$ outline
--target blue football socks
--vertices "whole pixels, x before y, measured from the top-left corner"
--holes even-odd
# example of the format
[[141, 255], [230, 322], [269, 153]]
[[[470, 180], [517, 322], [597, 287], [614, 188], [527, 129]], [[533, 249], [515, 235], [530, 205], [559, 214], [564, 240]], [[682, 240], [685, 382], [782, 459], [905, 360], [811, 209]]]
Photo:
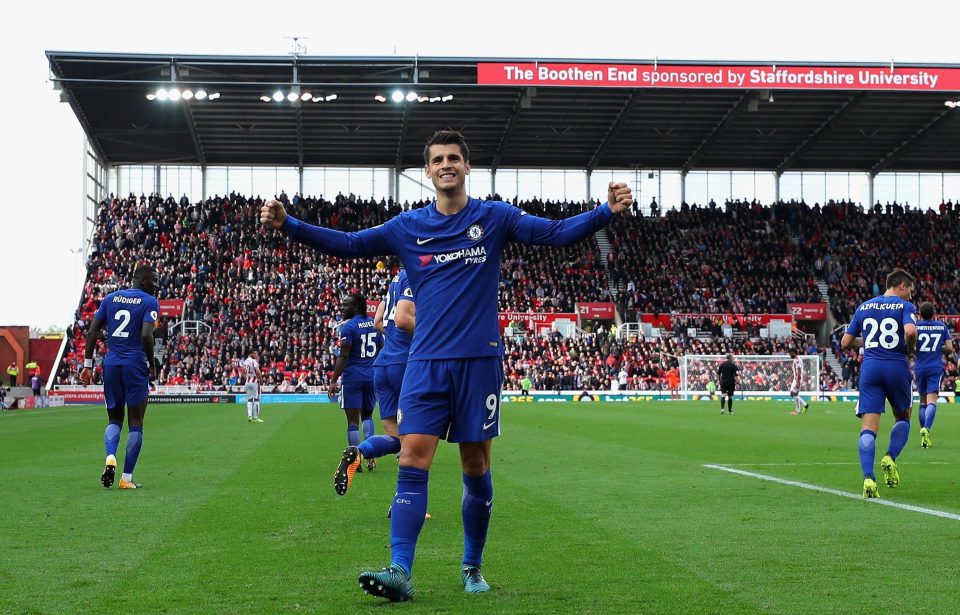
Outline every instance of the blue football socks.
[[927, 404], [920, 403], [918, 411], [919, 425], [922, 428], [926, 426], [926, 422]]
[[868, 477], [875, 480], [875, 477], [873, 469], [875, 461], [875, 446], [876, 432], [864, 429], [860, 433], [858, 444], [858, 448], [861, 465], [864, 478]]
[[124, 466], [123, 473], [127, 475], [132, 475], [138, 459], [141, 449], [143, 436], [142, 427], [130, 427], [128, 433], [126, 444], [126, 452], [124, 460]]
[[936, 415], [937, 406], [935, 402], [927, 405], [925, 414], [923, 422], [923, 427], [926, 427], [928, 430], [931, 429]]
[[364, 440], [359, 446], [359, 450], [365, 459], [372, 459], [382, 457], [391, 454], [395, 454], [399, 452], [401, 447], [399, 438], [387, 435], [375, 435]]
[[896, 421], [891, 431], [889, 447], [887, 453], [895, 460], [906, 445], [910, 431], [910, 421], [907, 419]]
[[105, 429], [104, 437], [105, 451], [107, 456], [113, 455], [115, 457], [118, 449], [120, 438], [121, 428], [120, 424], [110, 422]]
[[375, 428], [374, 423], [372, 419], [366, 419], [362, 421], [362, 429], [365, 439], [373, 437], [375, 432]]
[[462, 502], [462, 515], [464, 530], [464, 550], [463, 565], [480, 567], [482, 563], [482, 555], [485, 543], [492, 510], [493, 489], [491, 477], [489, 470], [483, 475], [478, 477], [463, 475], [464, 492]]
[[359, 429], [358, 425], [348, 425], [347, 431], [348, 441], [348, 446], [358, 446], [360, 442]]
[[392, 505], [391, 516], [391, 538], [392, 564], [400, 566], [407, 574], [411, 574], [417, 539], [422, 528], [427, 508], [429, 471], [417, 468], [402, 466], [398, 469], [397, 491]]

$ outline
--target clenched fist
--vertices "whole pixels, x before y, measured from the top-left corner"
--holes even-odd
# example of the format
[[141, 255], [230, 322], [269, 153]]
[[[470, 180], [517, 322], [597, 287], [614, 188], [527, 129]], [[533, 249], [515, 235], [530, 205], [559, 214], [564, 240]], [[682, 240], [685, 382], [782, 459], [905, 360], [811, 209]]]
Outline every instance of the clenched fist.
[[629, 209], [633, 202], [632, 195], [632, 191], [626, 183], [609, 182], [608, 187], [608, 203], [613, 213], [617, 214]]
[[260, 214], [260, 220], [261, 224], [269, 228], [276, 230], [280, 229], [284, 222], [287, 216], [284, 206], [280, 201], [274, 199], [267, 202], [261, 207]]

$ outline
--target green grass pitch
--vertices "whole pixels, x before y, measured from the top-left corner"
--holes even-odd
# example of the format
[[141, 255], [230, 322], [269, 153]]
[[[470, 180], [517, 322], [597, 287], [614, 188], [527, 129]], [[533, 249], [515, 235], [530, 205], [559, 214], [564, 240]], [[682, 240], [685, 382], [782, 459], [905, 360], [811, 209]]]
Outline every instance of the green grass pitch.
[[[460, 471], [455, 447], [442, 442], [431, 474], [429, 513], [417, 550], [414, 603], [394, 606], [361, 593], [355, 580], [361, 569], [386, 565], [389, 561], [387, 508], [395, 487], [396, 459], [384, 458], [375, 472], [358, 475], [346, 497], [335, 496], [331, 478], [346, 438], [343, 414], [332, 405], [263, 405], [264, 424], [249, 424], [242, 406], [153, 406], [148, 412], [137, 478], [141, 491], [104, 490], [99, 484], [105, 411], [90, 407], [0, 413], [0, 613], [338, 613], [402, 611], [432, 613], [957, 613], [960, 606], [960, 521], [704, 468], [712, 463], [856, 494], [862, 485], [856, 452], [858, 426], [851, 403], [815, 403], [806, 415], [794, 416], [785, 402], [736, 402], [736, 414], [721, 416], [716, 402], [653, 402], [628, 404], [513, 404], [502, 407], [502, 433], [493, 447], [494, 510], [483, 570], [494, 590], [487, 595], [463, 595], [458, 571], [462, 548]], [[921, 451], [916, 423], [900, 462], [901, 485], [895, 491], [880, 485], [882, 499], [960, 515], [960, 426], [956, 406], [943, 404], [933, 430], [933, 449]], [[887, 444], [892, 417], [886, 415], [879, 435], [877, 464]]]

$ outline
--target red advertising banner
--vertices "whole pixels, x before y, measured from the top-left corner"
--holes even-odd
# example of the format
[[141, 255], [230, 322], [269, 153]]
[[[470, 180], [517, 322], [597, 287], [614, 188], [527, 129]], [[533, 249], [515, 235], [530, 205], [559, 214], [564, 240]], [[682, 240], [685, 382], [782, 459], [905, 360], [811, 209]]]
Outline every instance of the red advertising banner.
[[[792, 314], [720, 314], [698, 313], [684, 313], [680, 314], [640, 314], [639, 322], [650, 323], [657, 327], [670, 329], [674, 318], [696, 320], [707, 318], [712, 320], [721, 318], [725, 323], [742, 327], [747, 324], [765, 326], [772, 320], [780, 320], [790, 322], [795, 321]], [[691, 322], [690, 327], [697, 323]]]
[[577, 313], [539, 313], [517, 312], [499, 312], [499, 325], [501, 332], [512, 322], [519, 323], [525, 329], [539, 333], [544, 328], [550, 328], [555, 321], [567, 319], [576, 324], [579, 323]]
[[792, 303], [787, 305], [791, 313], [796, 320], [810, 320], [817, 321], [826, 320], [827, 316], [827, 303]]
[[182, 318], [184, 307], [184, 300], [159, 300], [159, 306], [160, 308], [159, 315], [171, 317]]
[[575, 310], [581, 319], [592, 320], [614, 320], [616, 316], [615, 304], [611, 302], [578, 302], [575, 306]]
[[477, 64], [477, 83], [481, 85], [621, 87], [638, 88], [761, 89], [834, 90], [943, 91], [960, 91], [960, 68], [879, 66], [779, 65], [770, 64], [752, 65], [685, 65], [528, 62], [509, 63], [490, 62]]

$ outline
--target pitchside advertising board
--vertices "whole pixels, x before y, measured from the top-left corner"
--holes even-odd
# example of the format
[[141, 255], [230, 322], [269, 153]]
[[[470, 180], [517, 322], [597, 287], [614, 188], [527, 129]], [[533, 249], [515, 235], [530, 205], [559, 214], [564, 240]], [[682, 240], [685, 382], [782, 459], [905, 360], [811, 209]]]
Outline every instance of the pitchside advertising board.
[[[150, 394], [148, 398], [148, 404], [187, 403], [201, 403], [205, 404], [236, 403], [237, 395], [222, 393], [214, 393], [210, 394]], [[65, 404], [103, 404], [105, 400], [102, 390], [78, 390], [62, 391], [58, 390], [54, 394], [63, 398]]]
[[923, 67], [888, 65], [884, 66], [828, 65], [691, 65], [635, 64], [532, 62], [490, 62], [477, 64], [477, 83], [481, 85], [504, 86], [535, 86], [730, 89], [864, 90], [907, 91], [934, 91], [951, 92], [960, 90], [960, 68]]

